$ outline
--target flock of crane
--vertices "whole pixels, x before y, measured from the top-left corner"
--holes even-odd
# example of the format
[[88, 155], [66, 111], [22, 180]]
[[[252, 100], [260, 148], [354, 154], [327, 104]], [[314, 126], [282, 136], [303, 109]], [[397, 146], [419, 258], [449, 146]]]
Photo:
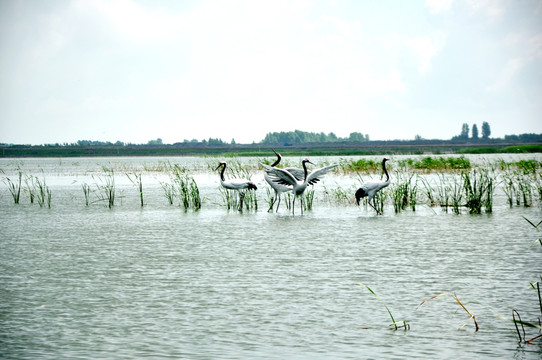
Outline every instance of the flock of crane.
[[[280, 162], [282, 158], [281, 154], [273, 150], [277, 157], [277, 161], [270, 165], [259, 163], [265, 169], [264, 178], [274, 191], [275, 195], [273, 202], [268, 211], [272, 211], [275, 204], [278, 200], [276, 211], [280, 205], [281, 194], [285, 192], [292, 191], [294, 195], [292, 207], [292, 214], [295, 214], [295, 199], [299, 196], [301, 204], [301, 214], [303, 214], [303, 203], [304, 193], [308, 185], [313, 185], [322, 179], [326, 173], [339, 165], [335, 164], [316, 169], [311, 171], [307, 169], [307, 163], [314, 165], [308, 158], [302, 160], [302, 169], [296, 168], [280, 168], [276, 167]], [[390, 184], [390, 178], [386, 168], [386, 163], [389, 159], [383, 158], [382, 163], [382, 167], [386, 177], [386, 181], [369, 181], [362, 184], [355, 194], [356, 202], [358, 206], [361, 199], [367, 196], [369, 205], [374, 208], [377, 214], [381, 214], [377, 208], [375, 202], [375, 197], [376, 193]], [[226, 161], [221, 161], [215, 171], [221, 168], [220, 175], [220, 183], [223, 188], [230, 190], [238, 190], [240, 199], [240, 208], [242, 208], [245, 191], [250, 190], [257, 190], [257, 186], [251, 181], [240, 179], [226, 180], [224, 176], [227, 165]]]

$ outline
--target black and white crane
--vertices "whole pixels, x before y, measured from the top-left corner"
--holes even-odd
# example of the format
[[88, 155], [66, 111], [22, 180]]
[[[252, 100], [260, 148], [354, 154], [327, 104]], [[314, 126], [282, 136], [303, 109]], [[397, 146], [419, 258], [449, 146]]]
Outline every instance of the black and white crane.
[[269, 166], [264, 164], [259, 163], [263, 167], [270, 173], [275, 175], [278, 178], [273, 181], [283, 185], [289, 185], [293, 187], [294, 197], [292, 207], [292, 214], [295, 214], [295, 197], [301, 197], [301, 212], [303, 215], [303, 195], [308, 185], [313, 185], [317, 182], [327, 173], [339, 165], [335, 164], [317, 169], [309, 173], [306, 164], [309, 163], [315, 165], [307, 158], [302, 161], [302, 163], [304, 174], [303, 180], [298, 180], [289, 170]]
[[[377, 209], [375, 201], [375, 196], [377, 192], [386, 187], [390, 184], [390, 178], [388, 172], [386, 168], [386, 161], [390, 160], [387, 158], [383, 158], [382, 163], [382, 167], [386, 177], [386, 181], [368, 181], [362, 184], [360, 188], [356, 191], [355, 196], [357, 205], [359, 205], [361, 198], [368, 197], [368, 201], [369, 205], [375, 209], [377, 213], [381, 215], [381, 212]], [[370, 202], [373, 201], [373, 203]]]
[[[275, 196], [271, 205], [267, 212], [272, 211], [274, 204], [278, 201], [276, 209], [277, 213], [280, 205], [281, 195], [283, 192], [292, 191], [293, 187], [294, 186], [281, 184], [275, 180], [279, 179], [276, 175], [266, 170], [264, 173], [264, 178], [274, 191]], [[281, 154], [273, 150], [277, 157], [276, 161], [269, 166], [274, 167], [278, 165], [282, 158]]]
[[237, 179], [226, 181], [224, 174], [227, 166], [227, 162], [221, 161], [215, 171], [222, 167], [220, 174], [220, 183], [225, 189], [230, 190], [236, 190], [239, 192], [240, 204], [239, 210], [242, 210], [244, 197], [245, 197], [245, 190], [257, 190], [257, 186], [252, 182], [248, 180], [242, 179]]

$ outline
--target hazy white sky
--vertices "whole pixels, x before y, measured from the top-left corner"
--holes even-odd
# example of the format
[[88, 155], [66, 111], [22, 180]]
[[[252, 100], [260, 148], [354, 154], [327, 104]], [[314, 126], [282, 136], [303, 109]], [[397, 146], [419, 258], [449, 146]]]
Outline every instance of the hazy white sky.
[[352, 132], [368, 133], [371, 139], [412, 139], [418, 134], [425, 138], [448, 139], [460, 133], [462, 124], [489, 122], [494, 137], [523, 133], [542, 133], [542, 0], [438, 0], [318, 1], [192, 0], [188, 1], [122, 0], [19, 1], [0, 1], [0, 142], [38, 144], [92, 140], [142, 143], [161, 137], [165, 143], [213, 137], [245, 144], [262, 140], [267, 132], [300, 130], [348, 136]]

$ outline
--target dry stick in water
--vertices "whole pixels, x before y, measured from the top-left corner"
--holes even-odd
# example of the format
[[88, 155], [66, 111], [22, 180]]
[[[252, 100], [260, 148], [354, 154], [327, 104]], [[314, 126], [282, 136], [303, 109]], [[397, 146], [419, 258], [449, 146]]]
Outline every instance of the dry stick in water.
[[[416, 309], [418, 308], [425, 303], [433, 299], [446, 295], [451, 297], [470, 315], [470, 319], [473, 319], [476, 328], [475, 332], [479, 330], [479, 326], [474, 315], [470, 313], [467, 309], [456, 296], [448, 293], [441, 293], [423, 301]], [[466, 323], [459, 327], [462, 328], [467, 324]]]

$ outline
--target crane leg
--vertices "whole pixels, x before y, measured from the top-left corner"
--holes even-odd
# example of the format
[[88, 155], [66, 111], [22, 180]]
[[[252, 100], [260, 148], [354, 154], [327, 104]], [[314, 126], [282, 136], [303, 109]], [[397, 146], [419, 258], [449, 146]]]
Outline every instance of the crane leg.
[[279, 192], [278, 195], [278, 201], [276, 209], [276, 211], [277, 213], [280, 205], [281, 197], [280, 193]]
[[371, 204], [370, 200], [368, 203], [374, 208], [377, 213], [377, 215], [382, 215], [382, 213], [377, 209], [376, 205], [376, 201], [373, 197], [373, 204]]
[[[273, 208], [274, 205], [277, 200], [277, 193], [275, 190], [275, 198], [274, 198], [272, 203], [269, 209], [268, 208], [268, 212], [272, 212]], [[279, 204], [280, 202], [280, 197], [279, 199]], [[277, 209], [278, 211], [278, 208]]]

